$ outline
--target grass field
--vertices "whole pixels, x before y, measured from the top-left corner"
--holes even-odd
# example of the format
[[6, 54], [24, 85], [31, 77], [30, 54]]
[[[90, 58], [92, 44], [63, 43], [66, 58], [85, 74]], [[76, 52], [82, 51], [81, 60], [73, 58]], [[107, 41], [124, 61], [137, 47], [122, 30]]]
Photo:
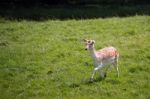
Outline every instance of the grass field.
[[[137, 16], [123, 17], [112, 17], [103, 19], [101, 18], [85, 19], [56, 20], [35, 21], [23, 20], [7, 20], [2, 17], [0, 19], [0, 99], [149, 99], [150, 97], [150, 75], [149, 77], [150, 69], [150, 16], [142, 15], [135, 15]], [[120, 54], [119, 64], [120, 76], [118, 79], [116, 76], [116, 72], [114, 68], [110, 69], [106, 78], [102, 80], [97, 72], [93, 83], [88, 82], [93, 69], [93, 63], [91, 58], [88, 52], [84, 50], [84, 45], [82, 41], [85, 38], [90, 38], [96, 40], [96, 49], [98, 49], [111, 45], [115, 47], [119, 50]]]

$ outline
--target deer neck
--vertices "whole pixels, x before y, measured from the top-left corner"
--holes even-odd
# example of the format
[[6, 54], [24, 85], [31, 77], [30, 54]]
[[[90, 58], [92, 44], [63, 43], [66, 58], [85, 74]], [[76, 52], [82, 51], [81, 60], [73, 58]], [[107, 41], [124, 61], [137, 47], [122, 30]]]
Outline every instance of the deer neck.
[[96, 51], [94, 47], [90, 49], [89, 50], [89, 51], [94, 62], [95, 63], [97, 63]]

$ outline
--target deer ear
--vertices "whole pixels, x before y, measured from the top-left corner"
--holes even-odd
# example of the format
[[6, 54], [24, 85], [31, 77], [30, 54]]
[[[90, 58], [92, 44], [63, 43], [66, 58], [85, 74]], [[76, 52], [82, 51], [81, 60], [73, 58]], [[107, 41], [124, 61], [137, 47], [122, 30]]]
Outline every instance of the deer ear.
[[87, 39], [83, 39], [84, 43], [85, 42], [89, 41]]
[[95, 42], [95, 40], [92, 40], [92, 44], [96, 43]]

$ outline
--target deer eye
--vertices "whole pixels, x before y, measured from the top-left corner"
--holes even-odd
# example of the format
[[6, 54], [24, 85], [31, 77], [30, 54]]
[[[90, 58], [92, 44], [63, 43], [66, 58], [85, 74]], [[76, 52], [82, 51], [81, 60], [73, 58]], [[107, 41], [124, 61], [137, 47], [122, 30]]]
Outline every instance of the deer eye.
[[91, 41], [88, 41], [88, 43], [91, 43]]

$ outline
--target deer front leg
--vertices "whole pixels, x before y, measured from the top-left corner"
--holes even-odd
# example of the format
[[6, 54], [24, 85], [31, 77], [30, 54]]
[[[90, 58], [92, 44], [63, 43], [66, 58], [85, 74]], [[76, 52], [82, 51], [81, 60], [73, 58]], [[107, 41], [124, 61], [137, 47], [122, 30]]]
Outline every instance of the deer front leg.
[[97, 67], [95, 68], [94, 68], [91, 78], [92, 81], [96, 72], [99, 68]]
[[97, 70], [100, 70], [102, 67], [102, 62], [99, 66], [94, 68], [91, 78], [92, 81]]
[[105, 70], [100, 70], [100, 73], [102, 78], [106, 77], [106, 72], [103, 71]]
[[111, 66], [106, 66], [105, 69], [102, 69], [104, 70], [100, 72], [103, 72], [103, 75], [101, 74], [102, 77], [107, 77], [107, 72], [110, 67]]

